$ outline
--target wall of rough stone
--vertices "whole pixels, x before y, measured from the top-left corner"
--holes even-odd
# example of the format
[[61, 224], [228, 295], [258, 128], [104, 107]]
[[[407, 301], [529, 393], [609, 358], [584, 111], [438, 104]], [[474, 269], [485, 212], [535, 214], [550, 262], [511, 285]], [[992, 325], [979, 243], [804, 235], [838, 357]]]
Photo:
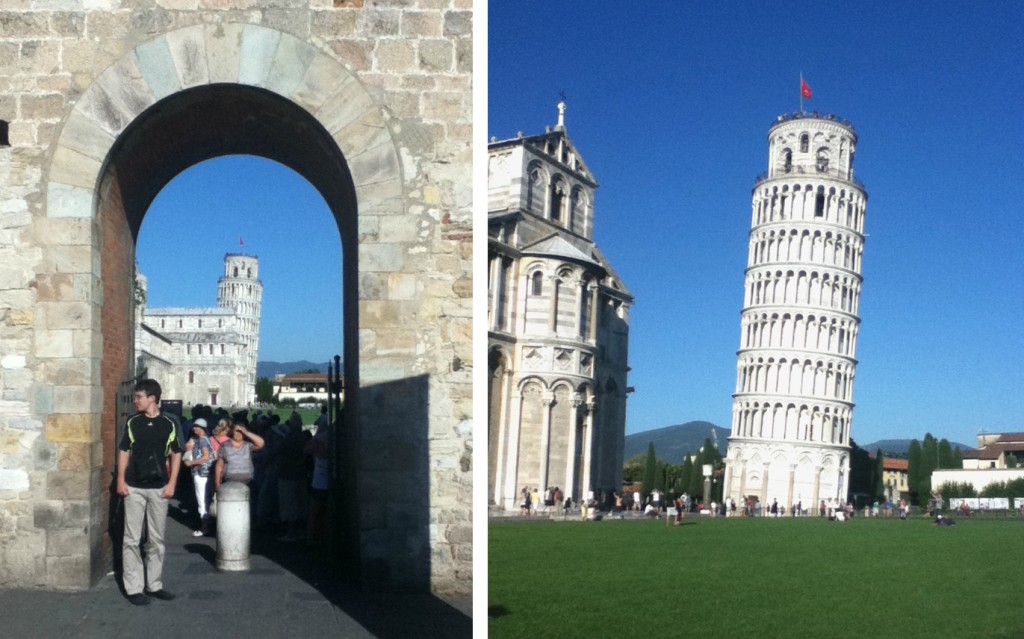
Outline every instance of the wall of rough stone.
[[[303, 106], [341, 74], [356, 88], [338, 88], [360, 97], [367, 127], [338, 125], [339, 112], [314, 114], [336, 138], [350, 164], [358, 198], [358, 274], [345, 279], [358, 283], [359, 383], [366, 388], [357, 422], [367, 444], [379, 438], [382, 450], [360, 449], [358, 476], [361, 487], [393, 480], [395, 453], [416, 458], [420, 475], [400, 480], [421, 485], [429, 500], [424, 515], [406, 516], [415, 507], [396, 494], [380, 517], [369, 504], [373, 495], [360, 495], [363, 576], [383, 587], [426, 586], [437, 592], [469, 592], [471, 585], [471, 152], [472, 0], [61, 0], [7, 0], [0, 6], [0, 119], [9, 122], [10, 147], [0, 148], [0, 587], [86, 589], [109, 568], [110, 552], [104, 541], [113, 426], [105, 416], [113, 412], [100, 363], [114, 343], [131, 344], [130, 327], [122, 335], [102, 316], [118, 309], [103, 296], [105, 278], [121, 279], [130, 252], [123, 224], [96, 216], [100, 206], [118, 211], [117, 188], [100, 195], [101, 169], [115, 139], [143, 109], [165, 95], [218, 81], [261, 85]], [[243, 48], [285, 63], [284, 78], [253, 80], [245, 76]], [[388, 388], [411, 382], [421, 388], [421, 405], [378, 411]], [[403, 555], [426, 579], [404, 579], [403, 564], [389, 558], [412, 546], [420, 550]], [[424, 431], [402, 439], [409, 411], [423, 416]], [[168, 77], [143, 53], [167, 50]], [[292, 48], [292, 57], [264, 47], [280, 41]], [[353, 146], [361, 140], [374, 147], [364, 154]], [[113, 259], [100, 254], [119, 242]], [[385, 577], [371, 580], [375, 568]]]

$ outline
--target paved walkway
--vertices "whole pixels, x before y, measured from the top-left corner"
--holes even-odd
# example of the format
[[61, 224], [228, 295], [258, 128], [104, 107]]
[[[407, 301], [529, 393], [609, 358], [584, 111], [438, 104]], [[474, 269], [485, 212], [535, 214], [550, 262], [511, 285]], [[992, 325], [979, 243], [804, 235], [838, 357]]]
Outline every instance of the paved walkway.
[[215, 568], [216, 540], [211, 537], [193, 537], [174, 501], [168, 518], [164, 580], [165, 588], [178, 596], [171, 602], [153, 600], [149, 606], [132, 606], [124, 597], [113, 574], [109, 574], [88, 592], [0, 591], [0, 635], [6, 639], [36, 638], [179, 638], [289, 637], [304, 638], [339, 637], [353, 638], [472, 637], [471, 597], [443, 601], [429, 594], [367, 594], [331, 575], [327, 560], [298, 543], [279, 541], [270, 536], [254, 535], [250, 570], [245, 572], [220, 572]]

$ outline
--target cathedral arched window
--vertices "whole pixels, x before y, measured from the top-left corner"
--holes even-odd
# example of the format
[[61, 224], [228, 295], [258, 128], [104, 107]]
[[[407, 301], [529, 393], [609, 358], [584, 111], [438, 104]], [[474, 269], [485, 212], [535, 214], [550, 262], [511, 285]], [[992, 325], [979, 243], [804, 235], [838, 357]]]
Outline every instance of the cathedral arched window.
[[572, 230], [578, 218], [581, 201], [581, 193], [579, 188], [575, 188], [572, 192], [569, 204], [569, 215], [566, 223], [566, 227]]
[[238, 268], [236, 267], [234, 267], [233, 272], [233, 277], [238, 277]]
[[790, 173], [792, 169], [792, 151], [787, 148], [783, 152], [783, 171], [786, 173]]
[[824, 213], [825, 196], [823, 187], [819, 186], [817, 192], [815, 203], [815, 210], [814, 217], [823, 217]]
[[194, 371], [189, 371], [188, 376], [188, 383], [190, 384], [194, 384]]
[[557, 223], [563, 223], [567, 196], [566, 187], [564, 181], [560, 180], [556, 180], [552, 185], [551, 189], [550, 210], [550, 219]]
[[[528, 172], [526, 207], [527, 211], [534, 211], [538, 204], [538, 194], [542, 194], [541, 185], [542, 187], [542, 174], [541, 170], [537, 164], [532, 164]], [[540, 205], [542, 208], [543, 204], [541, 201]]]
[[534, 296], [540, 296], [543, 291], [543, 276], [541, 271], [535, 271], [531, 277], [531, 286], [530, 293]]
[[800, 136], [800, 152], [804, 152], [804, 153], [808, 152], [809, 148], [809, 135], [805, 133]]

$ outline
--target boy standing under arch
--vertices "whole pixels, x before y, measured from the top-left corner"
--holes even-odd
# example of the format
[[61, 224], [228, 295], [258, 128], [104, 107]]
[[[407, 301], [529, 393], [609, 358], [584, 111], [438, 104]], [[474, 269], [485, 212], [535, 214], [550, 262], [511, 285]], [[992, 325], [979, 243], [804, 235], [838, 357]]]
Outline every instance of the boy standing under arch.
[[[133, 399], [137, 413], [128, 419], [118, 447], [117, 482], [117, 494], [124, 498], [123, 582], [129, 602], [135, 605], [145, 605], [151, 603], [149, 597], [165, 600], [174, 599], [174, 595], [163, 589], [162, 570], [164, 555], [164, 534], [169, 500], [174, 494], [182, 454], [174, 421], [160, 411], [161, 386], [154, 379], [142, 379], [135, 385]], [[145, 548], [145, 568], [140, 551], [140, 542], [144, 521], [148, 530], [148, 538]]]

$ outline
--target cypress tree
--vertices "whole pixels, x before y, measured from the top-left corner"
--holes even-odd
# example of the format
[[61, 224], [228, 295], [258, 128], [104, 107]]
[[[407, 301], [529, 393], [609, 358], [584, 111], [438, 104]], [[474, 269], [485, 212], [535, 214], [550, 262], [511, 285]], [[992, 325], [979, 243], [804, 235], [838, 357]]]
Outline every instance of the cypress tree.
[[703, 497], [703, 471], [702, 467], [704, 463], [704, 454], [702, 450], [699, 450], [694, 457], [690, 478], [690, 482], [688, 487], [688, 491], [691, 497], [699, 502]]
[[939, 463], [938, 468], [943, 469], [954, 468], [953, 463], [952, 449], [950, 444], [947, 439], [943, 438], [938, 442], [938, 455]]
[[876, 452], [875, 467], [874, 472], [873, 493], [876, 499], [883, 501], [887, 498], [884, 476], [884, 462], [885, 458], [884, 453], [879, 447]]
[[644, 472], [641, 490], [644, 498], [650, 495], [655, 485], [657, 466], [657, 459], [655, 453], [655, 448], [653, 442], [649, 442], [648, 450], [644, 468]]
[[917, 494], [919, 480], [921, 472], [921, 464], [922, 450], [920, 442], [916, 439], [912, 439], [908, 451], [908, 485], [911, 501], [920, 505], [921, 503]]
[[685, 492], [691, 494], [690, 491], [691, 476], [694, 468], [690, 455], [684, 455], [684, 458], [680, 478], [678, 484], [678, 492], [681, 493]]
[[932, 472], [938, 467], [938, 444], [936, 440], [930, 433], [926, 433], [924, 440], [921, 447], [921, 456], [920, 473], [918, 477], [918, 484], [917, 488], [920, 505], [925, 505], [931, 497], [932, 488], [931, 481]]

